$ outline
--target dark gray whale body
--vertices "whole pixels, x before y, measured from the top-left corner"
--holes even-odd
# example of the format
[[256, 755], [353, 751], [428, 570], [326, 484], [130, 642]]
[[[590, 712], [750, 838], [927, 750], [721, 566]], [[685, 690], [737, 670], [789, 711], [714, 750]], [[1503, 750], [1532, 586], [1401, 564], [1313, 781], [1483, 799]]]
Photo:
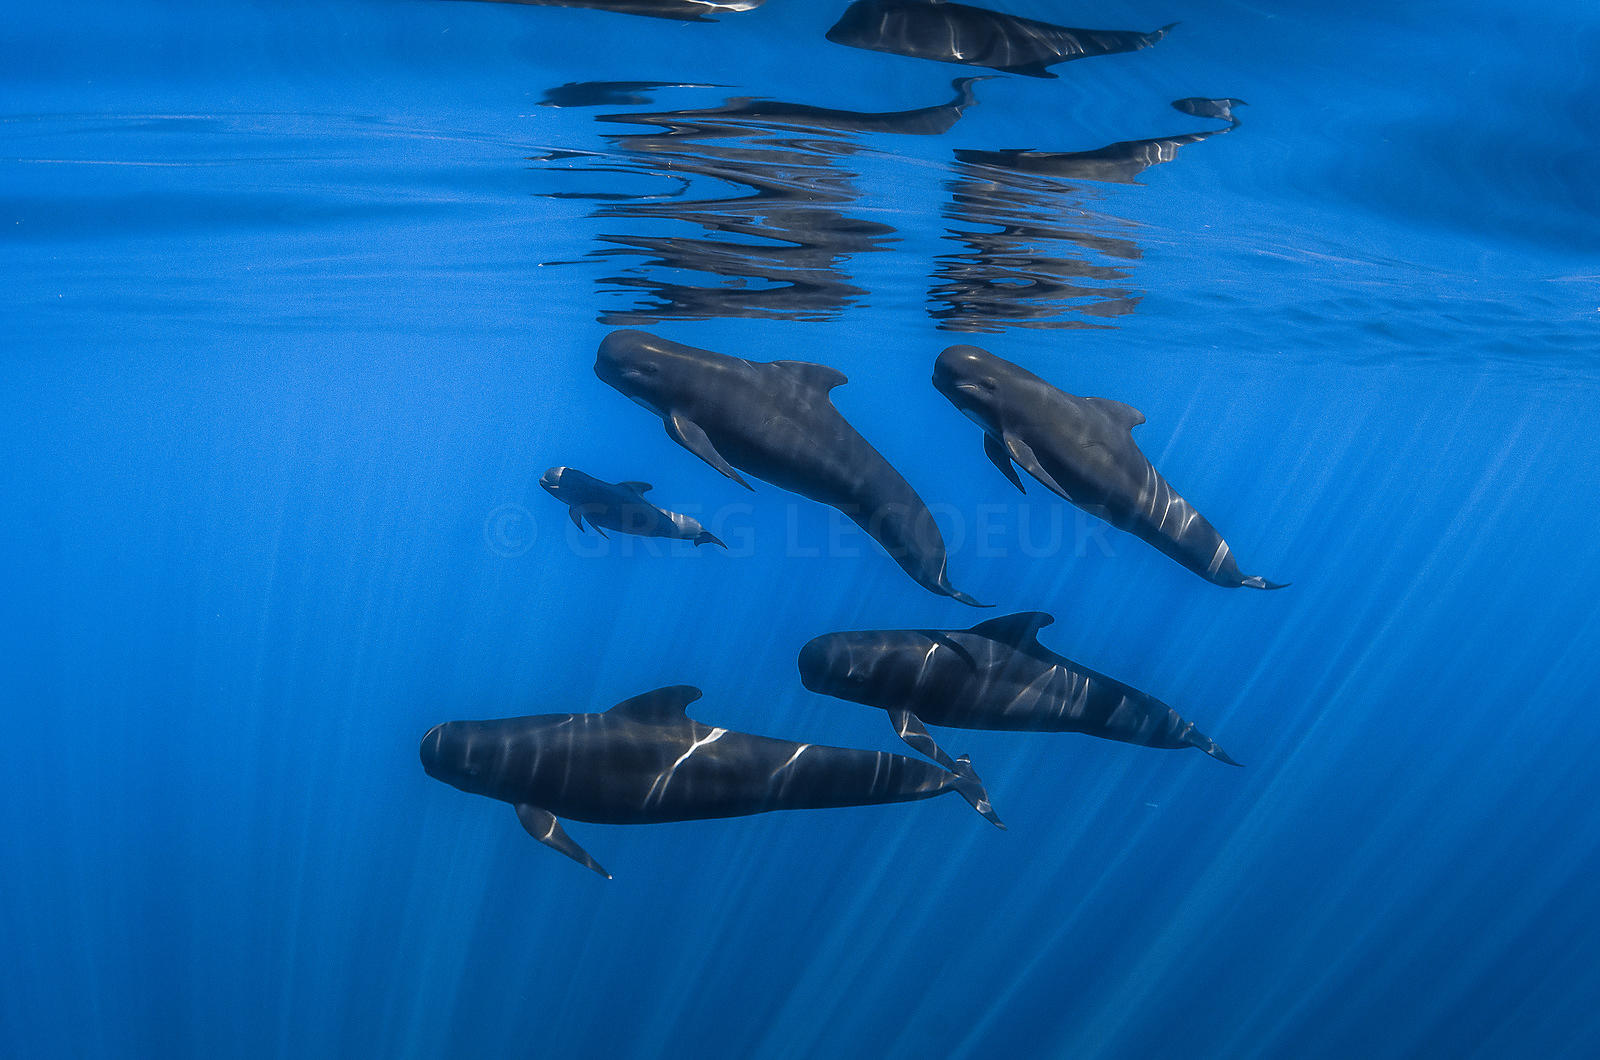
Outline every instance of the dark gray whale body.
[[812, 691], [884, 709], [901, 738], [918, 751], [949, 767], [952, 763], [924, 728], [923, 723], [971, 729], [1048, 732], [1076, 732], [1156, 748], [1197, 748], [1225, 763], [1239, 765], [1214, 742], [1158, 699], [1043, 648], [1036, 631], [1054, 621], [1047, 613], [1023, 613], [985, 621], [968, 630], [902, 630], [845, 632], [822, 635], [807, 643], [798, 657], [802, 682]]
[[538, 840], [609, 878], [609, 874], [562, 830], [558, 818], [613, 824], [643, 824], [740, 816], [778, 810], [826, 808], [922, 800], [955, 790], [991, 822], [1002, 828], [979, 779], [964, 758], [953, 762], [949, 771], [909, 757], [888, 753], [796, 743], [706, 726], [687, 717], [685, 707], [702, 695], [691, 686], [671, 686], [636, 696], [598, 714], [556, 714], [484, 721], [455, 721], [435, 726], [422, 739], [420, 753], [425, 772], [462, 790], [511, 803], [525, 829]]
[[934, 387], [985, 430], [985, 453], [1020, 491], [1024, 488], [1012, 465], [1013, 461], [1057, 495], [1118, 528], [1134, 534], [1195, 573], [1219, 586], [1277, 589], [1285, 586], [1240, 571], [1226, 542], [1212, 525], [1165, 481], [1135, 443], [1130, 430], [1146, 420], [1140, 411], [1114, 400], [1070, 395], [1022, 368], [974, 345], [948, 347], [937, 359], [933, 377]]
[[1004, 72], [1044, 78], [1057, 77], [1046, 67], [1069, 60], [1138, 50], [1154, 45], [1172, 28], [1171, 24], [1153, 32], [1075, 29], [962, 4], [930, 0], [856, 0], [826, 34], [829, 41], [868, 50], [990, 68]]
[[553, 466], [540, 478], [541, 486], [555, 498], [568, 506], [570, 518], [581, 532], [586, 518], [604, 538], [605, 528], [639, 536], [689, 540], [697, 546], [708, 543], [727, 547], [692, 517], [657, 507], [642, 496], [652, 489], [651, 484], [635, 481], [608, 483], [573, 468]]
[[847, 381], [842, 373], [823, 365], [793, 361], [755, 362], [683, 345], [639, 331], [625, 330], [611, 333], [600, 346], [594, 371], [603, 381], [661, 417], [670, 437], [726, 476], [749, 488], [736, 467], [783, 488], [836, 508], [871, 535], [914, 580], [931, 591], [973, 606], [984, 606], [948, 583], [946, 546], [932, 514], [911, 486], [832, 406], [829, 391]]

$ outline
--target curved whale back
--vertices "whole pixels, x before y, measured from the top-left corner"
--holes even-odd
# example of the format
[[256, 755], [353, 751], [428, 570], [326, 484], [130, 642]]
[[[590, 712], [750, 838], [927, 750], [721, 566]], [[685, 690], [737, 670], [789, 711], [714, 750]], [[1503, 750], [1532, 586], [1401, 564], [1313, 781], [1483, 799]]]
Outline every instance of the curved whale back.
[[719, 818], [793, 809], [810, 809], [915, 801], [954, 791], [993, 824], [1003, 828], [977, 775], [964, 757], [945, 768], [899, 754], [789, 742], [705, 725], [687, 717], [686, 706], [701, 697], [698, 688], [680, 685], [657, 689], [623, 701], [603, 713], [546, 715], [496, 720], [451, 722], [435, 726], [423, 737], [419, 753], [426, 773], [463, 790], [512, 803], [523, 826], [534, 838], [603, 875], [610, 875], [560, 828], [560, 817], [600, 823], [637, 824]]
[[947, 347], [935, 361], [934, 386], [986, 432], [985, 452], [1019, 490], [1024, 488], [1014, 468], [1019, 467], [1062, 498], [1149, 543], [1201, 577], [1224, 587], [1282, 588], [1279, 584], [1241, 573], [1229, 547], [1214, 527], [1162, 477], [1134, 440], [1132, 430], [1146, 420], [1137, 409], [1112, 399], [1071, 395], [1025, 369], [973, 345]]
[[661, 416], [670, 437], [731, 479], [748, 486], [741, 471], [839, 510], [874, 538], [912, 578], [929, 590], [975, 606], [984, 606], [949, 584], [944, 539], [930, 511], [914, 489], [832, 404], [830, 392], [848, 380], [842, 373], [825, 365], [793, 361], [753, 362], [680, 344], [638, 331], [617, 331], [602, 342], [594, 370], [602, 380]]
[[1037, 638], [1038, 630], [1055, 621], [1048, 613], [1026, 612], [992, 619], [965, 630], [890, 630], [831, 633], [813, 639], [800, 651], [799, 664], [803, 684], [811, 690], [886, 710], [906, 742], [938, 759], [942, 755], [921, 723], [982, 730], [1074, 732], [1156, 748], [1196, 747], [1223, 762], [1238, 765], [1221, 748], [1159, 699], [1044, 648]]

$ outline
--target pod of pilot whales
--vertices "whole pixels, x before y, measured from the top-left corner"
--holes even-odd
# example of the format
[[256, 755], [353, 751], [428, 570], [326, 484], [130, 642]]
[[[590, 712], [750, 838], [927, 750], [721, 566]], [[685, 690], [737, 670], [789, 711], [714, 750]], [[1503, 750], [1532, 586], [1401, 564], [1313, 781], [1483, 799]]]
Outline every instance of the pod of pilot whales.
[[[700, 691], [684, 684], [645, 692], [598, 713], [450, 722], [433, 727], [421, 741], [421, 760], [427, 773], [462, 790], [508, 802], [532, 837], [608, 878], [610, 874], [562, 829], [561, 819], [610, 824], [641, 824], [920, 800], [954, 791], [990, 822], [1004, 828], [969, 760], [948, 755], [926, 728], [1081, 733], [1153, 748], [1196, 748], [1224, 763], [1238, 765], [1217, 743], [1156, 697], [1053, 652], [1037, 639], [1052, 615], [1027, 612], [985, 620], [967, 629], [915, 629], [838, 632], [816, 637], [798, 652], [800, 679], [808, 690], [884, 710], [900, 739], [924, 757], [797, 743], [710, 726], [687, 716]], [[950, 583], [943, 537], [928, 507], [908, 482], [833, 406], [829, 393], [847, 379], [831, 366], [793, 361], [758, 362], [700, 349], [635, 330], [622, 330], [602, 340], [594, 368], [599, 379], [660, 418], [669, 438], [730, 479], [750, 489], [746, 475], [836, 509], [863, 528], [912, 579], [931, 592], [977, 607], [986, 606]], [[1225, 588], [1278, 589], [1281, 585], [1242, 571], [1224, 538], [1151, 464], [1131, 435], [1145, 416], [1109, 398], [1073, 396], [1021, 367], [975, 346], [958, 344], [938, 354], [931, 379], [936, 390], [979, 427], [985, 452], [1003, 476], [1025, 491], [1019, 468], [1058, 497], [1151, 545], [1201, 578]], [[540, 482], [582, 528], [721, 545], [699, 522], [647, 501], [647, 482], [608, 483], [571, 468], [555, 467]]]

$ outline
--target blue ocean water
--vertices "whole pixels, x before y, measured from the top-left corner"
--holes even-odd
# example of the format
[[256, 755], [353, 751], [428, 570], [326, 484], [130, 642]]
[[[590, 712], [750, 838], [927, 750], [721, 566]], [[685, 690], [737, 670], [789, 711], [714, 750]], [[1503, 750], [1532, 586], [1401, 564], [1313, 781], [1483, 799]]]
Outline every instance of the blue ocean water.
[[[17, 1057], [308, 1056], [1586, 1057], [1600, 1055], [1600, 814], [1596, 813], [1600, 360], [1599, 16], [1591, 3], [1067, 4], [1009, 0], [1003, 10], [1068, 25], [1171, 33], [1151, 48], [1057, 65], [1053, 81], [845, 46], [824, 39], [846, 4], [778, 0], [697, 23], [544, 6], [411, 0], [217, 4], [67, 0], [9, 10], [0, 37], [0, 568], [6, 728], [0, 825], [0, 1054]], [[971, 755], [1010, 831], [993, 830], [957, 799], [641, 827], [572, 824], [568, 831], [617, 876], [605, 882], [528, 838], [508, 807], [439, 785], [419, 768], [418, 739], [444, 720], [599, 709], [660, 684], [698, 685], [697, 719], [790, 740], [904, 751], [879, 712], [805, 692], [794, 669], [799, 646], [833, 629], [963, 626], [1020, 609], [1052, 612], [1047, 646], [1162, 696], [1246, 765], [1068, 735], [938, 731], [942, 745]], [[819, 360], [850, 376], [833, 401], [929, 500], [950, 544], [952, 581], [998, 609], [980, 613], [924, 591], [831, 510], [764, 485], [747, 494], [665, 438], [658, 422], [593, 377], [594, 349], [617, 326], [756, 360]], [[1078, 394], [1110, 396], [1143, 410], [1140, 445], [1256, 572], [1294, 585], [1281, 592], [1222, 591], [1032, 486], [1019, 496], [985, 459], [978, 434], [926, 382], [936, 353], [975, 342]], [[654, 498], [702, 518], [729, 550], [579, 534], [537, 481], [555, 463], [655, 485]], [[987, 75], [943, 132], [860, 117], [952, 104], [957, 78]], [[1205, 133], [1137, 172], [1108, 165], [1108, 145]], [[1185, 97], [1242, 98], [1237, 127], [1172, 109]], [[982, 154], [1017, 149], [1079, 156], [1039, 174]], [[787, 124], [731, 97], [826, 108]]]

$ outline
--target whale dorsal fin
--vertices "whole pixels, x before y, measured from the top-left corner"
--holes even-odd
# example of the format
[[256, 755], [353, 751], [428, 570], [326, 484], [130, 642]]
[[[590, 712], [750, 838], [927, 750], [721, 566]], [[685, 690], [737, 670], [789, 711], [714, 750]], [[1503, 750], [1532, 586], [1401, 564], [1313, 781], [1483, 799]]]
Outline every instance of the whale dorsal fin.
[[1138, 410], [1126, 404], [1108, 398], [1088, 397], [1085, 402], [1105, 413], [1113, 422], [1128, 429], [1146, 422], [1145, 416]]
[[615, 705], [605, 713], [639, 721], [670, 721], [686, 717], [686, 706], [702, 697], [701, 690], [692, 686], [678, 685], [665, 687], [630, 698]]
[[848, 378], [841, 372], [831, 367], [816, 363], [796, 361], [775, 361], [770, 363], [818, 390], [825, 393], [836, 387], [848, 382]]
[[1018, 647], [1037, 643], [1037, 630], [1054, 623], [1053, 615], [1041, 612], [1022, 612], [985, 621], [971, 628], [968, 632], [982, 636], [988, 639]]
[[632, 490], [641, 494], [648, 492], [653, 488], [652, 485], [644, 482], [630, 480], [617, 483], [617, 485], [623, 488]]

